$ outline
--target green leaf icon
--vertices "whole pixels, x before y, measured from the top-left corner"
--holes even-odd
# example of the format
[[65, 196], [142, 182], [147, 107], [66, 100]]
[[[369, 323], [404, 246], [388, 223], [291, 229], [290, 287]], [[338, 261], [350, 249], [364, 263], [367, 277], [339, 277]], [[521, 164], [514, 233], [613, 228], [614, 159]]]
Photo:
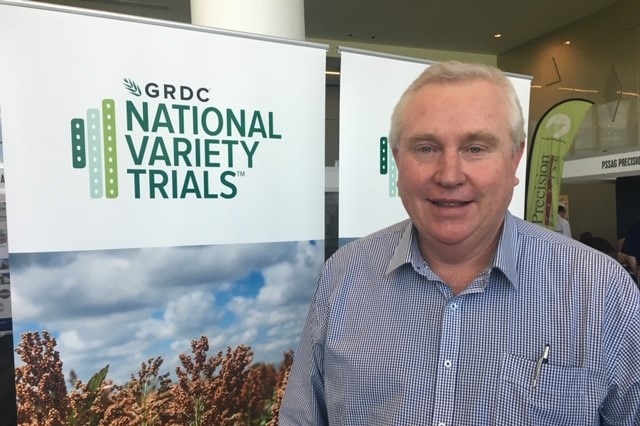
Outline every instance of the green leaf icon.
[[141, 91], [138, 85], [132, 80], [124, 77], [123, 81], [125, 88], [132, 94], [136, 96], [141, 96]]

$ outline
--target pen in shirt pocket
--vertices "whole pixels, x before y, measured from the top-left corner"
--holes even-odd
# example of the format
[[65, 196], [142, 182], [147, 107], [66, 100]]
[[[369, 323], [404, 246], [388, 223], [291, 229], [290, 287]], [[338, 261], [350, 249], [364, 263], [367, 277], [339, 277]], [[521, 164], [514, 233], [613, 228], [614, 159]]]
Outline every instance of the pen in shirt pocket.
[[534, 372], [532, 380], [532, 388], [536, 388], [538, 384], [542, 370], [544, 364], [548, 363], [550, 352], [550, 348], [547, 343], [544, 347], [543, 351], [535, 366]]

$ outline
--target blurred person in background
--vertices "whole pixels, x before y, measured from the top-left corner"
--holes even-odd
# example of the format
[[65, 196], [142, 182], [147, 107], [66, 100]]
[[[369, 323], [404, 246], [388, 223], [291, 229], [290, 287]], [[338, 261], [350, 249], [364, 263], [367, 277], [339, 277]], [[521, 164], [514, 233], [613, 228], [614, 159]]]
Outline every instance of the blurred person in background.
[[557, 215], [556, 231], [572, 239], [572, 234], [569, 221], [566, 217], [566, 210], [564, 206], [558, 204]]

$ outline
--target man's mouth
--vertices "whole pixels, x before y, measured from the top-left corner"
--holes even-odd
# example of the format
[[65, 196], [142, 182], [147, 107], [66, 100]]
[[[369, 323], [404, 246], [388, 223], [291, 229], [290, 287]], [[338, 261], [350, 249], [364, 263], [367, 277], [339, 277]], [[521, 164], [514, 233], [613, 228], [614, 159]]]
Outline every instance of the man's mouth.
[[438, 206], [443, 207], [451, 208], [460, 207], [466, 205], [470, 203], [470, 201], [443, 201], [433, 200], [432, 202]]

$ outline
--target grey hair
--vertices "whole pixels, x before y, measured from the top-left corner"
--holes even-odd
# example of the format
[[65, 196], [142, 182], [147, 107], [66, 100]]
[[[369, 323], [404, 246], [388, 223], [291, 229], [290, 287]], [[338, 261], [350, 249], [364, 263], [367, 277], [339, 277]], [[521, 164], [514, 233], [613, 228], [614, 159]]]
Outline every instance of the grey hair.
[[518, 149], [521, 143], [525, 141], [526, 135], [524, 127], [524, 119], [521, 106], [514, 87], [508, 77], [499, 69], [485, 64], [467, 63], [456, 61], [446, 61], [429, 66], [405, 91], [401, 96], [392, 113], [389, 140], [392, 148], [396, 148], [400, 140], [403, 125], [402, 118], [407, 105], [416, 93], [423, 87], [429, 84], [453, 83], [480, 80], [491, 82], [503, 90], [508, 100], [509, 120], [511, 127], [510, 131], [513, 142], [513, 148], [514, 152]]

